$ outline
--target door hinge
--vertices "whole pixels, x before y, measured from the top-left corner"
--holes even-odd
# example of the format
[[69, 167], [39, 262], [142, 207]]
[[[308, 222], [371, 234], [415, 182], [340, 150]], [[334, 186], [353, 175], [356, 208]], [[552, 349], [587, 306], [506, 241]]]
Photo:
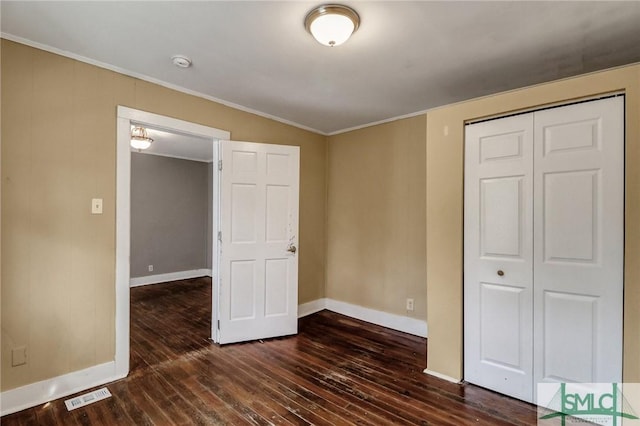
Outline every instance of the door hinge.
[[217, 235], [218, 242], [219, 240], [221, 243], [222, 239], [222, 234], [220, 230]]
[[222, 160], [219, 160], [218, 163], [218, 170], [221, 171], [223, 170], [223, 164]]
[[217, 329], [220, 330], [220, 320], [217, 320]]

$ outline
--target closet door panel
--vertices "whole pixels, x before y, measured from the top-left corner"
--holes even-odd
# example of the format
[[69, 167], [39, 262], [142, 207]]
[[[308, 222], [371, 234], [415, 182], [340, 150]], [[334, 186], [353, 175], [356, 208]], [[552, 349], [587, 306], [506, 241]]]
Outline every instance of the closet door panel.
[[[596, 344], [596, 335], [593, 325], [597, 320], [598, 298], [561, 292], [545, 291], [544, 296], [544, 317], [542, 322], [544, 327], [544, 359], [542, 375], [545, 379], [560, 382], [595, 382], [593, 367], [595, 353], [592, 349]], [[566, 322], [567, 315], [571, 317], [571, 321]], [[559, 322], [564, 326], [558, 327]]]
[[621, 382], [622, 350], [622, 317], [624, 210], [624, 98], [617, 97], [535, 112], [534, 119], [534, 382]]
[[481, 386], [525, 400], [532, 398], [532, 242], [532, 158], [533, 154], [532, 141], [532, 113], [510, 118], [470, 125], [466, 128], [465, 163], [464, 299], [465, 303], [465, 380]]

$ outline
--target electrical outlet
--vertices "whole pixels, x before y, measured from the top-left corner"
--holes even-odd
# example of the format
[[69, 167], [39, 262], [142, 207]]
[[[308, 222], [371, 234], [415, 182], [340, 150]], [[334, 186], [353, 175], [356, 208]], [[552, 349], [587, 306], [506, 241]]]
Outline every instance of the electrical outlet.
[[22, 347], [17, 347], [12, 349], [11, 354], [12, 364], [11, 362], [12, 367], [14, 367], [26, 364], [27, 362], [26, 346], [20, 346]]
[[152, 265], [148, 265], [148, 270], [149, 272], [153, 272], [154, 268], [154, 266]]
[[407, 298], [406, 301], [406, 310], [410, 311], [414, 311], [414, 299], [410, 298]]

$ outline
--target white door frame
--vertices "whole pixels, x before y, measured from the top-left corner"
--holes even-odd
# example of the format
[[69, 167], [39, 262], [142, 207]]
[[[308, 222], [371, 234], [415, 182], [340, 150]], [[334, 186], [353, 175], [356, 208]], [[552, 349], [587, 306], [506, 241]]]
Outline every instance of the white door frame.
[[[115, 371], [117, 376], [124, 377], [129, 371], [130, 339], [130, 187], [131, 180], [130, 131], [132, 121], [153, 127], [211, 139], [213, 144], [214, 162], [213, 208], [212, 245], [212, 266], [217, 273], [218, 241], [217, 237], [218, 227], [218, 175], [217, 171], [218, 149], [218, 140], [230, 140], [230, 132], [215, 128], [122, 106], [117, 106], [116, 192], [116, 254], [115, 277]], [[212, 339], [216, 339], [214, 318], [217, 318], [218, 307], [212, 299]], [[218, 285], [216, 277], [212, 277], [212, 297], [217, 294]]]

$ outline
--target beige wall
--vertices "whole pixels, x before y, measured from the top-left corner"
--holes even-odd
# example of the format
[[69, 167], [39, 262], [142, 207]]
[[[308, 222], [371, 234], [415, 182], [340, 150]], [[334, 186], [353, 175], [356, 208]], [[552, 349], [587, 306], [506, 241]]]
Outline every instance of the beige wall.
[[430, 111], [427, 115], [427, 214], [426, 218], [427, 254], [427, 305], [429, 336], [427, 363], [430, 370], [455, 378], [462, 378], [462, 353], [463, 189], [463, 137], [465, 120], [510, 112], [542, 105], [622, 90], [626, 91], [626, 182], [624, 344], [624, 380], [628, 382], [640, 382], [640, 219], [640, 107], [640, 66], [636, 65], [560, 81], [461, 103]]
[[[394, 314], [411, 316], [426, 321], [425, 250], [425, 157], [426, 117], [423, 115], [329, 137], [327, 271], [326, 297]], [[415, 312], [406, 312], [406, 298], [415, 298]]]
[[[113, 360], [115, 340], [115, 236], [116, 106], [122, 105], [230, 131], [233, 139], [301, 146], [300, 231], [301, 242], [299, 300], [301, 304], [324, 296], [326, 181], [326, 137], [83, 63], [11, 42], [2, 39], [2, 130], [2, 280], [1, 284], [2, 332], [2, 368], [1, 389], [6, 390]], [[28, 364], [20, 367], [10, 367], [10, 347], [28, 346]], [[94, 197], [103, 197], [105, 213], [100, 216], [90, 215], [90, 200]]]

